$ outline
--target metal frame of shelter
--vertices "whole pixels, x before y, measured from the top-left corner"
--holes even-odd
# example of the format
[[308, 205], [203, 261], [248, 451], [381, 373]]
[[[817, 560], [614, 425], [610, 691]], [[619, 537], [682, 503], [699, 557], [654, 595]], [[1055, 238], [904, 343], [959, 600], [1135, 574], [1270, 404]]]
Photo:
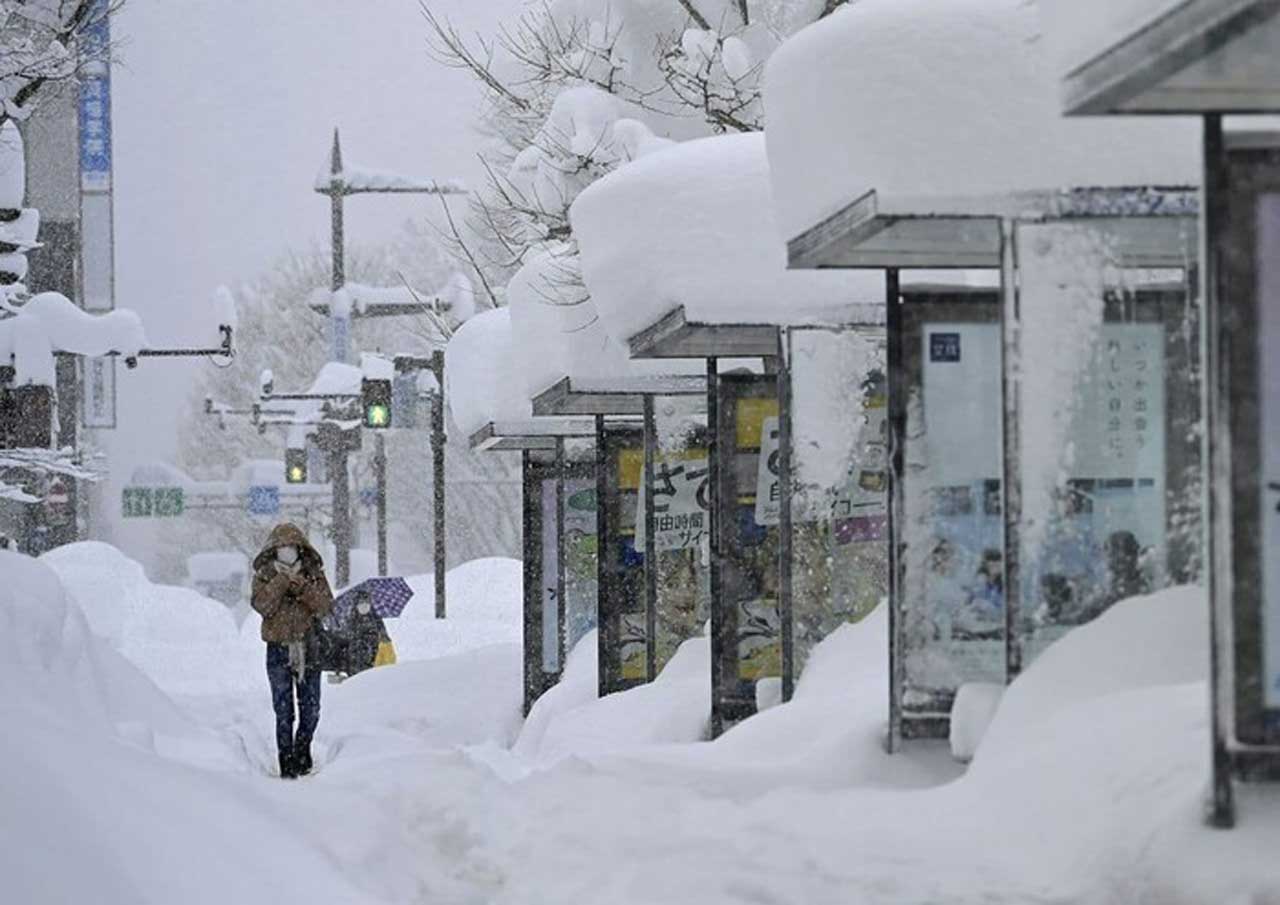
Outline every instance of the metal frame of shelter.
[[[691, 319], [684, 307], [677, 307], [628, 339], [632, 358], [698, 358], [707, 361], [707, 447], [710, 476], [712, 728], [713, 737], [757, 710], [756, 682], [767, 675], [742, 678], [740, 622], [744, 619], [761, 628], [772, 619], [750, 608], [771, 596], [766, 584], [776, 583], [776, 668], [783, 698], [790, 698], [797, 680], [790, 537], [793, 487], [790, 477], [791, 380], [786, 361], [787, 328], [775, 324], [709, 323]], [[778, 472], [780, 518], [776, 528], [744, 523], [745, 513], [754, 506], [757, 486], [744, 487], [738, 453], [757, 462], [761, 449], [747, 441], [736, 416], [743, 401], [776, 406], [768, 416], [777, 418], [780, 438]], [[831, 325], [822, 329], [883, 329], [883, 307], [878, 305], [848, 305], [852, 323]], [[762, 359], [765, 373], [723, 373], [721, 364], [728, 359]], [[770, 531], [777, 535], [769, 565], [763, 565], [746, 554], [767, 541]], [[773, 649], [764, 632], [750, 642], [767, 641], [759, 647]], [[749, 420], [753, 431], [761, 428], [759, 412]], [[762, 569], [774, 572], [774, 580], [764, 575]]]
[[1188, 0], [1163, 10], [1064, 78], [1066, 114], [1187, 114], [1203, 116], [1203, 213], [1207, 457], [1211, 634], [1212, 790], [1206, 813], [1210, 824], [1227, 829], [1236, 823], [1235, 780], [1280, 782], [1280, 702], [1274, 661], [1280, 604], [1274, 561], [1277, 477], [1271, 412], [1280, 406], [1266, 372], [1275, 345], [1276, 276], [1263, 276], [1275, 249], [1261, 247], [1265, 231], [1275, 232], [1280, 218], [1280, 133], [1226, 133], [1223, 114], [1280, 113], [1280, 0]]
[[[695, 375], [643, 376], [597, 379], [564, 378], [533, 398], [535, 417], [593, 416], [596, 441], [598, 579], [599, 689], [601, 696], [653, 680], [657, 671], [656, 640], [657, 613], [648, 539], [642, 549], [636, 549], [640, 513], [652, 511], [651, 434], [650, 430], [653, 400], [657, 396], [698, 396], [705, 393], [705, 379]], [[638, 642], [642, 648], [638, 658], [631, 652]], [[639, 499], [642, 488], [647, 498]]]
[[[911, 615], [910, 589], [916, 580], [908, 571], [906, 490], [909, 477], [905, 457], [908, 441], [908, 398], [923, 384], [904, 341], [918, 328], [914, 305], [926, 301], [945, 321], [990, 323], [993, 302], [1000, 331], [1000, 495], [999, 504], [1003, 598], [1003, 681], [1009, 681], [1022, 669], [1030, 613], [1023, 613], [1021, 564], [1022, 533], [1022, 296], [1019, 290], [1018, 231], [1025, 226], [1050, 223], [1083, 223], [1106, 234], [1109, 249], [1123, 268], [1189, 268], [1195, 253], [1188, 243], [1188, 224], [1198, 211], [1198, 193], [1183, 187], [1134, 187], [1010, 193], [1004, 196], [935, 198], [882, 198], [873, 190], [787, 244], [792, 268], [886, 268], [890, 447], [890, 713], [889, 750], [896, 750], [906, 738], [946, 736], [950, 700], [918, 701], [907, 671], [906, 631]], [[920, 268], [999, 270], [999, 295], [938, 291], [938, 287], [904, 291], [901, 271]]]
[[[526, 716], [539, 696], [559, 681], [567, 655], [565, 581], [564, 485], [567, 479], [594, 478], [592, 466], [569, 462], [566, 453], [566, 440], [594, 440], [594, 426], [589, 419], [570, 418], [488, 423], [469, 437], [472, 450], [520, 452], [522, 460], [522, 542], [523, 706]], [[554, 632], [546, 630], [554, 618]], [[552, 519], [548, 525], [548, 502]]]

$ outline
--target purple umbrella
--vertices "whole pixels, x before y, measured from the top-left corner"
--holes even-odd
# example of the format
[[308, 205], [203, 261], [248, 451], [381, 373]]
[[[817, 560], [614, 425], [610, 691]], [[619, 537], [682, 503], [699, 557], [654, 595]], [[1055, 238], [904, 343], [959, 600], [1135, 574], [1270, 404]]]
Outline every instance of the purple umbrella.
[[343, 620], [350, 616], [361, 593], [367, 593], [373, 613], [383, 618], [397, 618], [415, 593], [403, 577], [378, 577], [367, 579], [350, 588], [337, 597], [334, 604], [334, 615]]

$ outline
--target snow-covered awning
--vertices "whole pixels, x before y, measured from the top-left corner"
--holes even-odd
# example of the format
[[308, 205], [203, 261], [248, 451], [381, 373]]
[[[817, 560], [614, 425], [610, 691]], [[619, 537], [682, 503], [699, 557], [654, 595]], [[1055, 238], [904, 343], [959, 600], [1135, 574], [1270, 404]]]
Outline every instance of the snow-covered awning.
[[554, 451], [559, 439], [580, 438], [594, 438], [595, 428], [592, 420], [579, 418], [537, 418], [517, 421], [494, 421], [486, 424], [469, 437], [471, 449], [486, 451], [518, 451], [529, 450]]
[[1280, 111], [1280, 5], [1271, 0], [1041, 0], [1046, 32], [1063, 76], [1063, 107], [1068, 114], [1243, 112]]
[[809, 27], [788, 42], [771, 59], [766, 78], [767, 140], [775, 200], [791, 266], [997, 267], [1001, 217], [1055, 217], [1078, 205], [1080, 215], [1130, 217], [1155, 214], [1194, 215], [1184, 204], [1195, 192], [1159, 187], [1195, 187], [1200, 177], [1198, 125], [1179, 118], [1141, 121], [1066, 119], [1058, 113], [1056, 69], [1044, 45], [1036, 5], [1017, 0], [861, 0]]
[[[753, 351], [716, 345], [716, 355], [777, 354], [776, 331], [768, 326], [801, 323], [851, 323], [866, 318], [865, 305], [883, 304], [884, 284], [882, 274], [790, 273], [775, 216], [764, 137], [755, 134], [716, 137], [683, 143], [632, 162], [593, 184], [576, 200], [570, 213], [581, 251], [585, 281], [609, 336], [626, 343], [679, 311], [682, 323], [718, 327], [719, 340], [726, 341], [739, 334], [756, 338]], [[641, 354], [663, 354], [653, 348]]]
[[532, 401], [534, 414], [539, 416], [560, 415], [583, 415], [638, 416], [644, 414], [644, 396], [705, 396], [707, 389], [706, 377], [697, 375], [645, 376], [597, 379], [586, 378], [580, 379], [566, 377], [537, 395]]

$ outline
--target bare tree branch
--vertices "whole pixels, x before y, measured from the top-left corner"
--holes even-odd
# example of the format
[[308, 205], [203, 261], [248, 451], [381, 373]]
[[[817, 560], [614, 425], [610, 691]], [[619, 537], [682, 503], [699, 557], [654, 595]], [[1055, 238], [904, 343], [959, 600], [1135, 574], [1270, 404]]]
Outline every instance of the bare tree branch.
[[691, 0], [676, 0], [686, 11], [692, 20], [703, 30], [710, 30], [710, 25], [708, 21], [694, 6]]

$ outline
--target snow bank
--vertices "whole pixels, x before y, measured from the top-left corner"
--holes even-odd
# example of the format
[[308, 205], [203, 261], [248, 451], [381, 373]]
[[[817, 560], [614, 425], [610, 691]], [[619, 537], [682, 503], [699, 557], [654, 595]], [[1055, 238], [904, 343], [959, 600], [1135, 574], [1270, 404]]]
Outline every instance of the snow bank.
[[0, 784], [0, 868], [7, 900], [27, 902], [173, 902], [208, 903], [275, 901], [361, 901], [344, 877], [298, 833], [283, 811], [264, 804], [260, 790], [222, 775], [196, 770], [156, 756], [164, 732], [190, 736], [191, 728], [156, 687], [94, 635], [47, 563], [0, 551], [0, 723], [0, 770], [11, 780]]
[[515, 356], [510, 313], [508, 309], [495, 309], [478, 314], [467, 321], [458, 329], [446, 347], [446, 398], [455, 423], [464, 436], [469, 436], [491, 421], [525, 420], [531, 417], [532, 409]]
[[1179, 586], [1148, 595], [1120, 601], [1095, 620], [1072, 630], [1038, 656], [1032, 666], [1008, 688], [977, 752], [974, 766], [981, 766], [988, 751], [1003, 750], [1061, 711], [1118, 693], [1155, 686], [1171, 686], [1208, 681], [1208, 604], [1205, 589], [1195, 586]]
[[531, 764], [539, 760], [539, 753], [550, 725], [598, 699], [598, 630], [592, 630], [583, 636], [568, 654], [559, 682], [546, 691], [533, 705], [512, 748], [513, 754]]
[[[576, 645], [563, 681], [567, 688], [543, 705], [557, 690], [551, 689], [534, 707], [547, 712], [532, 715], [514, 751], [543, 767], [569, 757], [589, 758], [613, 752], [632, 751], [656, 744], [699, 741], [707, 737], [710, 708], [710, 659], [708, 638], [700, 637], [685, 641], [653, 682], [597, 699], [594, 670], [581, 661], [596, 658], [595, 644], [585, 648], [586, 637]], [[588, 692], [587, 679], [593, 682]]]
[[170, 695], [198, 695], [219, 693], [229, 688], [246, 688], [260, 681], [262, 650], [244, 641], [227, 607], [186, 588], [152, 585], [140, 565], [107, 544], [86, 541], [57, 548], [41, 557], [41, 562], [53, 570], [96, 634]]
[[608, 334], [623, 342], [682, 304], [690, 321], [714, 323], [795, 323], [815, 320], [834, 324], [854, 317], [859, 303], [883, 307], [884, 286], [881, 272], [791, 272], [786, 269], [786, 254], [774, 218], [764, 137], [756, 134], [718, 137], [687, 142], [632, 163], [598, 181], [580, 195], [570, 211], [587, 284]]
[[783, 45], [769, 61], [765, 76], [768, 150], [781, 237], [790, 239], [808, 230], [868, 192], [925, 199], [1081, 186], [1192, 185], [1199, 183], [1199, 125], [1191, 118], [1060, 117], [1058, 72], [1042, 38], [1036, 3], [1008, 0], [860, 0], [805, 29]]
[[[447, 619], [435, 619], [434, 575], [429, 574], [406, 577], [415, 594], [400, 617], [386, 621], [400, 660], [432, 659], [491, 645], [521, 644], [522, 640], [522, 565], [519, 560], [496, 557], [473, 560], [450, 569], [446, 577]], [[523, 680], [517, 677], [515, 687], [520, 688]]]
[[376, 750], [392, 743], [385, 736], [407, 736], [409, 740], [442, 748], [489, 743], [507, 747], [514, 739], [521, 720], [522, 650], [518, 640], [454, 651], [431, 659], [405, 662], [366, 671], [326, 689], [320, 736], [328, 744], [341, 746], [345, 757], [352, 755], [351, 744], [357, 744]]

